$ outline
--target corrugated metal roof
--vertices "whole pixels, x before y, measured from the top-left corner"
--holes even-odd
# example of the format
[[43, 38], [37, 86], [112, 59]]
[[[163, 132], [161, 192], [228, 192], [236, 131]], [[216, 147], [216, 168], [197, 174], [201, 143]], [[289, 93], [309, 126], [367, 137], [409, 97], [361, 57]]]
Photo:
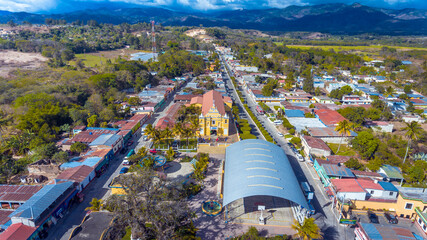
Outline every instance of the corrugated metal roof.
[[291, 110], [285, 110], [285, 115], [288, 117], [305, 117], [304, 112], [300, 110], [298, 110], [294, 109], [296, 110], [289, 109]]
[[413, 233], [408, 229], [400, 227], [396, 227], [388, 225], [381, 225], [369, 223], [359, 223], [362, 228], [366, 233], [368, 238], [374, 240], [416, 240], [416, 239]]
[[393, 166], [389, 165], [384, 165], [380, 168], [384, 171], [388, 178], [395, 179], [403, 179], [403, 177], [398, 167]]
[[289, 200], [300, 205], [305, 208], [309, 208], [307, 202], [303, 194], [298, 181], [286, 155], [282, 149], [273, 144], [263, 140], [255, 139], [245, 140], [233, 144], [226, 148], [226, 154], [224, 180], [224, 193], [223, 204], [224, 206], [238, 199], [246, 197], [260, 195], [273, 196]]
[[370, 239], [375, 240], [381, 240], [383, 239], [380, 233], [377, 229], [375, 225], [370, 223], [360, 223], [364, 230], [367, 234]]
[[322, 166], [328, 176], [347, 177], [354, 177], [354, 175], [349, 168], [344, 167], [333, 164], [322, 164]]
[[33, 219], [37, 220], [45, 210], [51, 206], [61, 195], [69, 189], [73, 187], [74, 182], [65, 182], [57, 184], [47, 185], [45, 186], [22, 205], [13, 213], [9, 217], [17, 217], [24, 218]]
[[89, 146], [95, 146], [99, 145], [112, 146], [121, 138], [121, 136], [114, 134], [105, 134], [101, 135], [97, 138], [91, 143], [90, 142]]
[[56, 179], [65, 180], [70, 180], [75, 181], [80, 183], [84, 181], [94, 170], [94, 168], [85, 165], [81, 165], [81, 166], [73, 168], [66, 169], [66, 170], [56, 177]]
[[392, 183], [388, 182], [378, 182], [384, 190], [389, 191], [391, 191], [398, 192], [398, 190]]
[[30, 198], [38, 191], [43, 187], [41, 186], [19, 185], [0, 185], [0, 201], [5, 202], [24, 202]]
[[61, 165], [60, 168], [63, 169], [78, 167], [78, 166], [85, 165], [91, 167], [93, 167], [98, 164], [98, 162], [103, 158], [101, 157], [89, 157], [84, 160], [85, 161], [80, 161], [68, 162]]

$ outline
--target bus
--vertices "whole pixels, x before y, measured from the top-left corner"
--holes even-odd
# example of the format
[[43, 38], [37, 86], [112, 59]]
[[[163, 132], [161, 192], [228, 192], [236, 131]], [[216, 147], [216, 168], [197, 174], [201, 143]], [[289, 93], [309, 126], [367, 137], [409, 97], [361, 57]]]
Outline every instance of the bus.
[[257, 112], [262, 115], [266, 114], [265, 113], [263, 109], [258, 105], [256, 107]]
[[308, 201], [310, 204], [310, 202], [313, 198], [314, 196], [314, 192], [313, 192], [311, 187], [308, 182], [303, 182], [300, 184], [304, 195]]

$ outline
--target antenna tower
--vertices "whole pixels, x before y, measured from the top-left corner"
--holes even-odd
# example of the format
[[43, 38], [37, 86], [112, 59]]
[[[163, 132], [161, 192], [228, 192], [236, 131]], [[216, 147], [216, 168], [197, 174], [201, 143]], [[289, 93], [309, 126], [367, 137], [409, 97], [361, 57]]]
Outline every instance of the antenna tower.
[[152, 39], [152, 46], [153, 60], [156, 61], [156, 51], [157, 51], [156, 47], [155, 30], [155, 21], [153, 20], [151, 20], [152, 27], [151, 31]]

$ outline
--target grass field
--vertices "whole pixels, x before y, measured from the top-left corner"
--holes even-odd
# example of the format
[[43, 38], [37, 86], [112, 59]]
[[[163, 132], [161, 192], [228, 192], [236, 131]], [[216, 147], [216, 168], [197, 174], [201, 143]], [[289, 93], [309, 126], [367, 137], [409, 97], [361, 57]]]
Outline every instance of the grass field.
[[339, 145], [340, 144], [328, 143], [327, 144], [335, 155], [350, 156], [355, 156], [356, 154], [356, 152], [345, 144], [341, 144], [340, 150], [341, 151], [337, 152]]
[[[333, 50], [336, 51], [352, 51], [371, 52], [375, 52], [381, 50], [382, 47], [385, 47], [394, 48], [398, 50], [404, 51], [413, 50], [423, 50], [427, 51], [427, 48], [409, 47], [392, 46], [382, 45], [359, 46], [338, 46], [318, 45], [287, 45], [287, 47], [292, 48], [306, 49], [315, 48], [319, 48], [323, 50], [335, 49]], [[278, 45], [283, 45], [283, 43], [277, 42], [274, 43]]]
[[[91, 67], [100, 66], [106, 63], [107, 59], [107, 58], [101, 56], [97, 56], [89, 54], [77, 54], [74, 56], [78, 59], [81, 59], [86, 67]], [[74, 65], [75, 63], [75, 61], [71, 61], [71, 64]]]

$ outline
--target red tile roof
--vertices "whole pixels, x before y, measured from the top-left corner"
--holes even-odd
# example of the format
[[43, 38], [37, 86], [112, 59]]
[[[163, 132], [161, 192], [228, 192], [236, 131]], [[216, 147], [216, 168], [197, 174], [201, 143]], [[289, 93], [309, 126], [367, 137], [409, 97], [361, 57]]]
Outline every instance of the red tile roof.
[[193, 97], [190, 102], [190, 106], [192, 104], [203, 104], [203, 97], [201, 96], [195, 96], [197, 97]]
[[346, 119], [342, 116], [336, 111], [328, 109], [318, 109], [314, 111], [318, 117], [325, 125], [329, 126], [338, 124], [341, 121]]
[[185, 95], [176, 95], [174, 99], [176, 101], [192, 101], [190, 100], [194, 97], [196, 97], [200, 95], [187, 94]]
[[214, 90], [211, 90], [203, 95], [202, 111], [203, 115], [206, 115], [210, 111], [212, 107], [215, 107], [221, 115], [225, 115], [226, 114], [224, 104], [222, 95], [218, 92]]
[[0, 185], [0, 201], [5, 202], [24, 202], [26, 201], [42, 188], [42, 186], [24, 185]]
[[303, 137], [309, 147], [312, 148], [321, 149], [327, 151], [331, 151], [331, 150], [326, 143], [322, 140], [318, 138], [316, 138], [309, 136], [305, 136]]
[[59, 175], [55, 178], [58, 179], [67, 180], [71, 180], [79, 183], [83, 182], [89, 175], [91, 173], [94, 171], [94, 168], [84, 165], [83, 165], [76, 167], [67, 169], [65, 170]]
[[350, 178], [346, 178], [348, 179], [331, 179], [331, 182], [335, 187], [338, 192], [365, 192], [365, 191], [359, 184], [356, 179]]
[[16, 223], [18, 224], [13, 224], [7, 228], [4, 232], [0, 234], [0, 240], [25, 240], [29, 238], [35, 231], [38, 228], [27, 226], [21, 223]]

